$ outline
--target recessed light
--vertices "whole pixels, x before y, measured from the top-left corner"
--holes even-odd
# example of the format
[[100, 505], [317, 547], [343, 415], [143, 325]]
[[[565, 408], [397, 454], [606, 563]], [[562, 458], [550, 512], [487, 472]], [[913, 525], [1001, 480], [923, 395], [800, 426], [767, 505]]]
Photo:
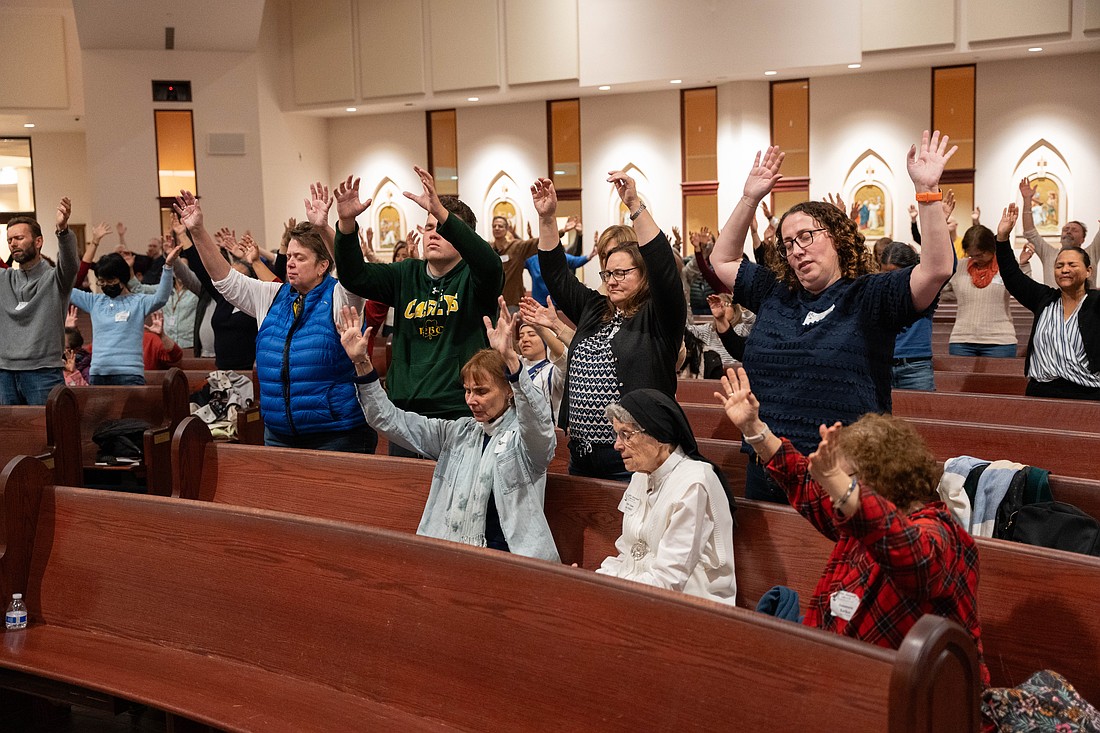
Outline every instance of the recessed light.
[[603, 85], [598, 87], [598, 90], [603, 91], [607, 91], [611, 90], [611, 86], [607, 85]]
[[556, 175], [565, 175], [566, 172], [563, 170], [555, 170], [554, 173]]
[[26, 123], [22, 126], [25, 128], [34, 128], [36, 124], [32, 123]]
[[347, 107], [345, 111], [351, 113], [356, 112], [358, 108], [354, 107]]
[[778, 72], [774, 70], [769, 70], [764, 72], [765, 77], [766, 76], [772, 76], [777, 75]]
[[681, 84], [683, 80], [679, 79], [674, 79], [669, 81], [670, 84]]
[[847, 65], [848, 70], [849, 69], [857, 69], [861, 68], [861, 64], [859, 63], [853, 63]]
[[468, 97], [467, 100], [469, 102], [478, 102], [480, 97], [474, 96], [470, 97]]
[[1027, 49], [1030, 52], [1039, 52], [1043, 51], [1043, 47], [1031, 47]]
[[459, 180], [458, 179], [458, 176], [450, 176], [450, 180], [455, 181]]

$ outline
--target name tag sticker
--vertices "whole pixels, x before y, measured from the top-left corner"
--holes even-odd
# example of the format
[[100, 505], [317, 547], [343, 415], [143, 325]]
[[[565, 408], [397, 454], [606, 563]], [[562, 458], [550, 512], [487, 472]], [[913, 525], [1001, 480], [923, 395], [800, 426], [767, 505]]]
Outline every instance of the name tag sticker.
[[175, 328], [176, 322], [176, 315], [164, 315], [164, 326], [170, 329]]
[[128, 322], [130, 315], [130, 311], [120, 311], [115, 314], [114, 319], [115, 322]]
[[619, 507], [620, 511], [625, 514], [632, 513], [637, 510], [640, 505], [640, 498], [629, 492], [625, 492]]
[[27, 307], [30, 304], [27, 302], [19, 302], [14, 310], [19, 311]]
[[830, 595], [830, 610], [833, 615], [846, 621], [850, 621], [858, 607], [860, 602], [860, 598], [851, 592], [845, 591], [836, 591]]
[[502, 263], [507, 262], [509, 261], [510, 257], [508, 254], [503, 254], [502, 256], [501, 254], [501, 259]]

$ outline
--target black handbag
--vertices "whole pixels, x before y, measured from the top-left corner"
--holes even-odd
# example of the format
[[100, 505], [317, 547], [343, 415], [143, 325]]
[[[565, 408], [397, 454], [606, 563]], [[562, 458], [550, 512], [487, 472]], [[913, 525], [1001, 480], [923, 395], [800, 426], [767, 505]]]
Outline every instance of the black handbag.
[[1013, 541], [1088, 555], [1100, 556], [1100, 521], [1070, 504], [1054, 501], [1024, 505], [1013, 514], [1005, 528], [1003, 537]]

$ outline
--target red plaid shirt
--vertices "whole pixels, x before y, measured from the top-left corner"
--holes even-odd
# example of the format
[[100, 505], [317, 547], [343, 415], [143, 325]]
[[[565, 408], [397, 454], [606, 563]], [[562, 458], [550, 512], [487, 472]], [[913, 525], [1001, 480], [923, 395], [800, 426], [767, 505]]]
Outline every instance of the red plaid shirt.
[[[983, 686], [989, 687], [989, 673], [985, 664], [976, 601], [978, 578], [978, 552], [972, 537], [954, 519], [942, 502], [932, 502], [906, 516], [892, 503], [864, 485], [859, 490], [859, 510], [845, 520], [834, 510], [831, 499], [810, 475], [807, 459], [784, 438], [782, 446], [766, 467], [771, 475], [787, 492], [791, 504], [823, 534], [837, 542], [811, 599], [803, 623], [889, 648], [898, 649], [905, 635], [921, 616], [931, 613], [952, 619], [966, 629], [976, 642]], [[860, 600], [851, 618], [847, 621], [831, 612], [831, 596], [840, 590], [853, 594]]]

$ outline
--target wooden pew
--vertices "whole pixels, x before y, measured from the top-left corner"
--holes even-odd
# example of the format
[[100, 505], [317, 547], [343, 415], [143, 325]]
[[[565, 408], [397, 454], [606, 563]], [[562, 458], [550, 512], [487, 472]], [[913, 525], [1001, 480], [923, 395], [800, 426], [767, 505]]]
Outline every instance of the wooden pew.
[[[249, 375], [253, 382], [254, 404], [239, 413], [237, 442], [252, 445], [263, 445], [264, 441], [263, 424], [258, 402], [259, 394], [259, 388], [257, 378], [254, 371]], [[210, 371], [194, 370], [180, 370], [187, 381], [188, 387], [188, 396], [202, 389], [207, 383]], [[146, 385], [161, 385], [169, 374], [169, 370], [145, 370]]]
[[209, 372], [217, 369], [214, 357], [189, 357], [185, 356], [176, 366], [180, 369], [186, 371], [192, 370]]
[[[402, 459], [344, 454], [338, 460], [312, 455], [296, 459], [288, 450], [265, 449], [275, 455], [265, 460], [262, 449], [204, 442], [200, 425], [183, 425], [177, 432], [173, 454], [182, 485], [177, 495], [246, 506], [358, 522], [396, 531], [415, 532], [435, 464]], [[1017, 685], [1038, 668], [1048, 667], [1071, 674], [1075, 685], [1090, 683], [1100, 699], [1100, 679], [1087, 680], [1100, 665], [1100, 626], [1091, 621], [1100, 614], [1100, 560], [995, 540], [980, 540], [981, 571], [980, 606], [987, 659], [996, 684]], [[833, 545], [789, 507], [739, 499], [735, 540], [738, 605], [750, 609], [771, 586], [782, 583], [796, 589], [806, 604], [826, 563]], [[563, 562], [594, 571], [607, 556], [616, 553], [614, 543], [620, 533], [622, 517], [617, 508], [624, 488], [620, 483], [550, 473], [545, 504], [547, 517]], [[1073, 653], [1079, 641], [1085, 654], [1071, 662], [1062, 660]], [[1035, 611], [1036, 599], [1050, 599], [1046, 612]], [[1062, 629], [1048, 637], [1037, 631], [1051, 627]], [[247, 477], [263, 474], [262, 489]], [[1093, 593], [1087, 601], [1074, 602], [1083, 593]]]
[[[60, 483], [69, 483], [80, 480], [80, 446], [74, 431], [55, 430], [53, 422], [48, 418], [49, 410], [48, 406], [0, 406], [0, 464], [5, 464], [17, 455], [31, 455], [40, 459], [51, 469], [53, 481]], [[60, 387], [51, 392], [49, 400], [63, 399], [55, 396], [64, 391]]]
[[967, 357], [946, 355], [947, 356], [933, 356], [933, 367], [935, 371], [945, 371], [971, 373], [981, 373], [1011, 375], [1024, 375], [1024, 358], [1017, 358]]
[[934, 373], [935, 384], [937, 391], [950, 392], [960, 392], [1025, 396], [1027, 378], [1022, 374], [1009, 375], [995, 374], [939, 371]]
[[[182, 371], [172, 368], [160, 386], [95, 386], [67, 387], [52, 394], [47, 416], [57, 433], [68, 431], [67, 441], [74, 440], [80, 448], [82, 475], [77, 483], [96, 482], [112, 475], [128, 474], [144, 485], [149, 493], [164, 495], [170, 492], [171, 435], [180, 422], [189, 415], [187, 383]], [[91, 436], [104, 420], [133, 418], [145, 420], [154, 427], [144, 432], [144, 461], [133, 466], [95, 466], [98, 449]]]
[[985, 424], [1022, 427], [1045, 430], [1069, 430], [1081, 432], [1100, 433], [1100, 402], [1084, 400], [1067, 400], [1003, 395], [895, 390], [892, 395], [893, 413], [900, 416], [934, 419], [957, 422], [979, 422]]
[[[915, 625], [897, 652], [722, 605], [526, 558], [350, 524], [221, 505], [53, 486], [42, 463], [25, 458], [8, 465], [3, 474], [6, 551], [1, 559], [3, 589], [26, 588], [31, 626], [5, 635], [0, 667], [133, 700], [193, 721], [228, 730], [534, 730], [548, 727], [580, 731], [759, 729], [769, 725], [802, 731], [909, 731], [977, 730], [977, 654], [965, 630], [933, 615]], [[831, 669], [859, 681], [858, 696], [838, 695]]]

